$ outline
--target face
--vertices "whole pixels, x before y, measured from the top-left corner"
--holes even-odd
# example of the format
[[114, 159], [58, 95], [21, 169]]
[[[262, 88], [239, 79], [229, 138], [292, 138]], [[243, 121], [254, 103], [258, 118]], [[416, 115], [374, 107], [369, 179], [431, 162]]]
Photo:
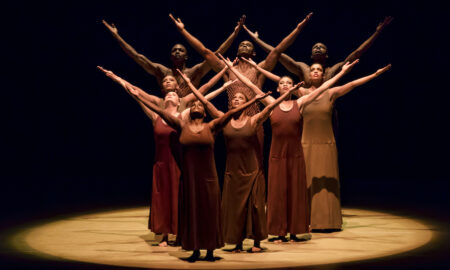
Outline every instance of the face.
[[280, 94], [284, 94], [286, 92], [291, 88], [293, 87], [293, 80], [289, 77], [286, 76], [282, 77], [278, 83], [278, 89], [277, 89]]
[[165, 77], [164, 77], [162, 81], [162, 87], [164, 92], [166, 92], [175, 91], [178, 87], [178, 83], [174, 77], [170, 75], [169, 75]]
[[311, 65], [310, 70], [310, 77], [312, 81], [319, 81], [323, 80], [323, 76], [324, 70], [322, 65], [320, 64], [314, 63], [316, 64]]
[[171, 102], [176, 105], [179, 105], [179, 97], [177, 93], [173, 91], [171, 91], [167, 93], [164, 98], [164, 103], [169, 102]]
[[253, 44], [249, 41], [244, 41], [239, 44], [237, 56], [252, 57], [255, 55], [254, 48]]
[[201, 118], [205, 116], [205, 110], [203, 104], [199, 101], [197, 100], [192, 102], [190, 108], [190, 112], [191, 118]]
[[237, 92], [233, 97], [231, 102], [232, 108], [234, 108], [238, 107], [248, 101], [245, 95], [239, 92]]
[[327, 47], [322, 43], [315, 43], [312, 48], [312, 52], [311, 57], [314, 58], [326, 58], [328, 57], [327, 52], [328, 54]]
[[187, 59], [187, 52], [186, 48], [183, 45], [179, 44], [175, 44], [171, 50], [171, 59], [174, 61], [186, 61]]

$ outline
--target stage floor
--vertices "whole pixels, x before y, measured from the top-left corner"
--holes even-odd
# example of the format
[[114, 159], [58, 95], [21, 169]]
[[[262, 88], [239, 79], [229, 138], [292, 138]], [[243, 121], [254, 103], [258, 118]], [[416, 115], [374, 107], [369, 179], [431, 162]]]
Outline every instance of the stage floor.
[[[253, 254], [245, 253], [234, 254], [216, 249], [215, 256], [222, 258], [214, 263], [203, 261], [189, 263], [179, 259], [189, 256], [190, 252], [185, 251], [178, 247], [163, 247], [153, 246], [157, 241], [154, 234], [147, 230], [148, 208], [142, 207], [89, 214], [62, 219], [27, 229], [14, 237], [13, 241], [14, 247], [26, 253], [53, 259], [63, 259], [109, 265], [162, 269], [242, 269], [257, 268], [264, 269], [329, 264], [372, 259], [402, 253], [423, 246], [433, 238], [432, 229], [417, 220], [380, 212], [357, 209], [343, 209], [344, 219], [344, 230], [340, 232], [326, 233], [312, 233], [312, 240], [304, 242], [275, 244], [265, 241], [261, 242], [266, 252]], [[250, 248], [253, 242], [247, 239], [244, 243], [244, 248]]]

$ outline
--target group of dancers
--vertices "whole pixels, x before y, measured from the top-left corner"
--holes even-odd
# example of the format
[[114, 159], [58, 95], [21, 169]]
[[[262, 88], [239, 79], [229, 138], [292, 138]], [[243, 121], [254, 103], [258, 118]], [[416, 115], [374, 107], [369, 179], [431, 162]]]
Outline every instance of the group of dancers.
[[[164, 98], [152, 95], [106, 69], [98, 67], [110, 78], [121, 85], [138, 103], [152, 121], [156, 148], [153, 169], [152, 196], [148, 229], [163, 236], [160, 246], [168, 246], [168, 234], [174, 234], [183, 249], [193, 251], [186, 261], [195, 262], [200, 258], [200, 249], [208, 250], [204, 260], [215, 261], [214, 250], [223, 247], [224, 243], [236, 245], [230, 252], [242, 252], [244, 238], [253, 239], [253, 247], [247, 252], [262, 252], [260, 242], [270, 235], [275, 236], [268, 241], [280, 242], [293, 241], [302, 241], [311, 239], [310, 231], [328, 232], [342, 229], [337, 152], [332, 126], [333, 105], [336, 99], [380, 75], [390, 68], [390, 64], [369, 75], [339, 86], [334, 86], [338, 80], [351, 70], [363, 52], [367, 50], [393, 18], [387, 17], [378, 26], [373, 34], [343, 61], [331, 66], [327, 65], [327, 47], [319, 42], [312, 47], [312, 64], [297, 62], [283, 53], [294, 41], [311, 17], [311, 12], [277, 46], [273, 47], [262, 41], [256, 32], [251, 31], [244, 25], [245, 15], [239, 20], [233, 32], [215, 52], [205, 47], [202, 42], [187, 31], [182, 21], [169, 15], [174, 24], [187, 41], [206, 60], [192, 67], [186, 67], [187, 53], [184, 45], [176, 44], [171, 51], [172, 68], [153, 62], [138, 52], [123, 39], [114, 25], [102, 21], [127, 54], [159, 81]], [[253, 44], [247, 40], [240, 43], [236, 59], [232, 62], [222, 56], [230, 46], [242, 28], [269, 54], [260, 64], [252, 60], [255, 56]], [[215, 136], [222, 131], [225, 139], [227, 156], [222, 194], [219, 185], [214, 156]], [[263, 151], [264, 131], [262, 125], [269, 117], [272, 129], [272, 138], [268, 163], [268, 185], [266, 190], [263, 163]], [[229, 111], [225, 112], [218, 110], [210, 101], [223, 91], [227, 91]], [[296, 84], [290, 76], [277, 76], [271, 72], [279, 61], [302, 81]], [[278, 83], [278, 99], [263, 90], [263, 85], [266, 77]], [[201, 78], [211, 70], [218, 72], [207, 83], [199, 87]], [[205, 95], [221, 78], [225, 79], [223, 86]], [[212, 117], [213, 121], [205, 122], [206, 111]], [[257, 102], [266, 106], [261, 110]]]

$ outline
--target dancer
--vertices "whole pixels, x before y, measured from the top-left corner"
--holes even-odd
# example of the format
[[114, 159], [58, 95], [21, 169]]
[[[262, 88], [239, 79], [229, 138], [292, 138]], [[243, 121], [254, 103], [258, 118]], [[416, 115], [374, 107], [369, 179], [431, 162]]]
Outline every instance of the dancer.
[[[148, 101], [159, 98], [149, 95], [141, 89], [135, 86], [108, 70], [98, 67], [103, 72], [114, 81], [120, 84], [129, 93], [135, 98], [146, 114], [152, 121], [154, 129], [155, 148], [155, 160], [153, 168], [152, 195], [148, 228], [156, 234], [161, 234], [164, 236], [158, 246], [165, 247], [168, 245], [168, 234], [172, 234], [177, 235], [178, 229], [178, 198], [180, 171], [178, 166], [179, 162], [180, 148], [178, 138], [178, 131], [169, 126], [156, 114], [145, 106], [143, 102], [150, 102], [154, 104], [159, 104], [159, 102]], [[175, 91], [176, 81], [172, 83], [165, 83], [163, 79], [164, 92], [168, 93], [164, 96], [163, 105], [164, 110], [174, 116], [181, 118], [179, 110], [180, 100], [184, 99], [191, 100], [196, 97], [192, 93], [180, 99]], [[229, 83], [227, 82], [220, 88], [206, 96], [207, 99], [211, 99], [225, 90]], [[206, 88], [211, 87], [215, 79], [213, 78], [207, 84]], [[147, 97], [151, 96], [151, 100]]]
[[[200, 249], [207, 249], [206, 261], [215, 261], [213, 253], [214, 249], [222, 247], [223, 243], [221, 226], [220, 201], [220, 190], [218, 182], [213, 150], [214, 142], [214, 136], [230, 121], [233, 114], [240, 112], [267, 95], [261, 95], [248, 102], [236, 108], [230, 110], [218, 118], [204, 124], [205, 112], [205, 105], [198, 100], [191, 102], [189, 114], [185, 119], [179, 119], [152, 103], [144, 101], [145, 105], [156, 113], [174, 128], [181, 131], [179, 140], [182, 146], [182, 167], [183, 179], [182, 183], [181, 224], [180, 231], [182, 248], [186, 250], [193, 250], [192, 255], [185, 259], [190, 262], [198, 261], [200, 254]], [[131, 93], [138, 94], [136, 91]]]
[[[109, 24], [104, 20], [102, 20], [103, 23], [111, 33], [125, 52], [146, 71], [150, 74], [156, 77], [157, 80], [162, 89], [163, 79], [168, 75], [173, 76], [177, 81], [180, 87], [179, 96], [183, 97], [191, 92], [179, 77], [175, 70], [179, 69], [189, 76], [189, 77], [197, 88], [201, 80], [211, 68], [206, 61], [204, 61], [190, 68], [185, 65], [188, 57], [186, 48], [181, 44], [175, 44], [171, 50], [171, 57], [172, 67], [170, 68], [158, 63], [153, 62], [143, 55], [139, 53], [119, 35], [117, 27], [113, 24]], [[243, 15], [238, 22], [233, 32], [221, 46], [217, 50], [216, 52], [225, 53], [235, 39], [242, 27], [245, 21], [245, 15]]]
[[[284, 236], [289, 232], [291, 241], [301, 241], [296, 235], [308, 233], [310, 221], [308, 192], [307, 189], [305, 164], [301, 142], [302, 130], [302, 116], [304, 109], [352, 68], [359, 61], [356, 60], [352, 63], [346, 63], [338, 74], [331, 79], [325, 82], [318, 88], [314, 91], [295, 100], [286, 100], [276, 107], [270, 116], [272, 128], [272, 140], [269, 163], [268, 184], [267, 213], [267, 219], [268, 233], [277, 237], [268, 240], [279, 242], [284, 242], [288, 240]], [[230, 62], [226, 61], [227, 66], [234, 72], [239, 79], [259, 95], [262, 91], [244, 76], [240, 75]], [[292, 79], [285, 76], [280, 79], [277, 90], [282, 95], [292, 87], [293, 83]], [[262, 102], [266, 105], [274, 103], [274, 97], [268, 96]]]
[[[247, 252], [262, 252], [260, 241], [267, 237], [265, 206], [265, 184], [264, 173], [258, 161], [258, 147], [256, 133], [258, 128], [269, 116], [273, 109], [293, 92], [302, 84], [298, 84], [292, 87], [276, 100], [259, 113], [250, 117], [243, 112], [234, 114], [232, 119], [225, 127], [223, 131], [226, 142], [227, 150], [227, 155], [226, 166], [222, 196], [222, 206], [224, 239], [226, 243], [237, 245], [232, 249], [226, 251], [237, 252], [243, 251], [243, 247], [242, 243], [245, 238], [250, 238], [254, 240], [254, 245]], [[207, 109], [214, 118], [222, 116], [223, 112], [219, 111], [199, 94], [195, 88], [190, 82], [187, 76], [180, 72], [181, 76], [185, 79], [187, 83], [191, 88], [193, 92], [203, 103], [208, 104]], [[248, 98], [242, 92], [236, 92], [232, 100], [231, 108], [234, 109], [248, 101]]]
[[[313, 45], [311, 53], [311, 58], [313, 63], [318, 63], [325, 67], [324, 74], [324, 82], [332, 77], [333, 77], [346, 62], [352, 62], [355, 60], [360, 58], [365, 51], [369, 48], [384, 29], [393, 19], [392, 17], [388, 16], [378, 25], [375, 32], [354, 51], [346, 57], [344, 61], [335, 64], [329, 67], [325, 64], [328, 58], [328, 51], [326, 46], [320, 42]], [[303, 62], [298, 62], [287, 55], [283, 53], [279, 60], [286, 69], [297, 76], [300, 80], [304, 80], [307, 87], [311, 87], [310, 69], [311, 67], [307, 64]], [[244, 28], [253, 40], [264, 50], [269, 53], [275, 48], [261, 40], [257, 32], [251, 32], [244, 24]]]
[[[346, 84], [329, 89], [314, 102], [303, 110], [304, 123], [303, 128], [302, 143], [305, 156], [306, 166], [307, 183], [310, 190], [311, 202], [311, 228], [315, 231], [327, 232], [338, 231], [342, 229], [342, 218], [340, 200], [340, 190], [337, 151], [335, 139], [332, 127], [332, 108], [337, 98], [346, 94], [356, 87], [369, 81], [382, 74], [392, 66], [389, 64], [372, 74], [353, 81]], [[307, 93], [314, 93], [316, 88], [320, 86], [325, 80], [323, 66], [314, 63], [311, 67], [311, 80], [312, 86], [304, 91]]]

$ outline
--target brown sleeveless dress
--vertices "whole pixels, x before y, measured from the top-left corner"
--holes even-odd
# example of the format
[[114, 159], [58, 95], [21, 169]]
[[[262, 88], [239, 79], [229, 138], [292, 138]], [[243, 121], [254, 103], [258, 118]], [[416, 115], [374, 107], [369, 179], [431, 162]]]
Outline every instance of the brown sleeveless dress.
[[284, 236], [288, 232], [292, 234], [299, 234], [309, 232], [310, 217], [309, 210], [309, 203], [306, 183], [305, 164], [301, 142], [302, 130], [302, 118], [298, 107], [297, 102], [293, 102], [292, 110], [284, 111], [278, 106], [274, 109], [270, 118], [272, 129], [272, 141], [269, 159], [268, 184], [267, 213], [267, 224], [269, 234], [273, 235]]
[[179, 151], [179, 139], [178, 132], [171, 127], [163, 123], [162, 119], [158, 115], [154, 125], [154, 138], [156, 150], [155, 153], [155, 160], [153, 168], [152, 198], [151, 203], [149, 223], [149, 229], [153, 232], [159, 234], [177, 234], [178, 216], [178, 196], [180, 175], [180, 171], [176, 161]]
[[226, 169], [225, 173], [222, 197], [222, 205], [224, 236], [225, 242], [231, 244], [239, 244], [246, 238], [250, 238], [256, 240], [264, 240], [267, 236], [265, 206], [265, 181], [263, 172], [260, 166], [257, 152], [259, 146], [257, 142], [256, 129], [251, 126], [250, 119], [248, 119], [246, 124], [240, 128], [234, 128], [229, 121], [223, 131], [226, 143], [227, 152]]
[[342, 225], [342, 220], [340, 200], [340, 190], [337, 151], [336, 144], [332, 127], [332, 118], [333, 104], [330, 99], [328, 91], [326, 91], [323, 96], [306, 106], [303, 112], [304, 124], [302, 142], [305, 155], [307, 180], [311, 198], [311, 229], [341, 229]]
[[180, 142], [182, 146], [182, 173], [183, 177], [181, 183], [182, 187], [181, 191], [182, 195], [181, 201], [179, 235], [183, 249], [188, 250], [208, 249], [211, 250], [224, 246], [221, 227], [220, 192], [214, 157], [214, 137], [208, 125], [204, 123], [204, 128], [199, 132], [193, 132], [187, 124], [182, 130], [180, 137]]

